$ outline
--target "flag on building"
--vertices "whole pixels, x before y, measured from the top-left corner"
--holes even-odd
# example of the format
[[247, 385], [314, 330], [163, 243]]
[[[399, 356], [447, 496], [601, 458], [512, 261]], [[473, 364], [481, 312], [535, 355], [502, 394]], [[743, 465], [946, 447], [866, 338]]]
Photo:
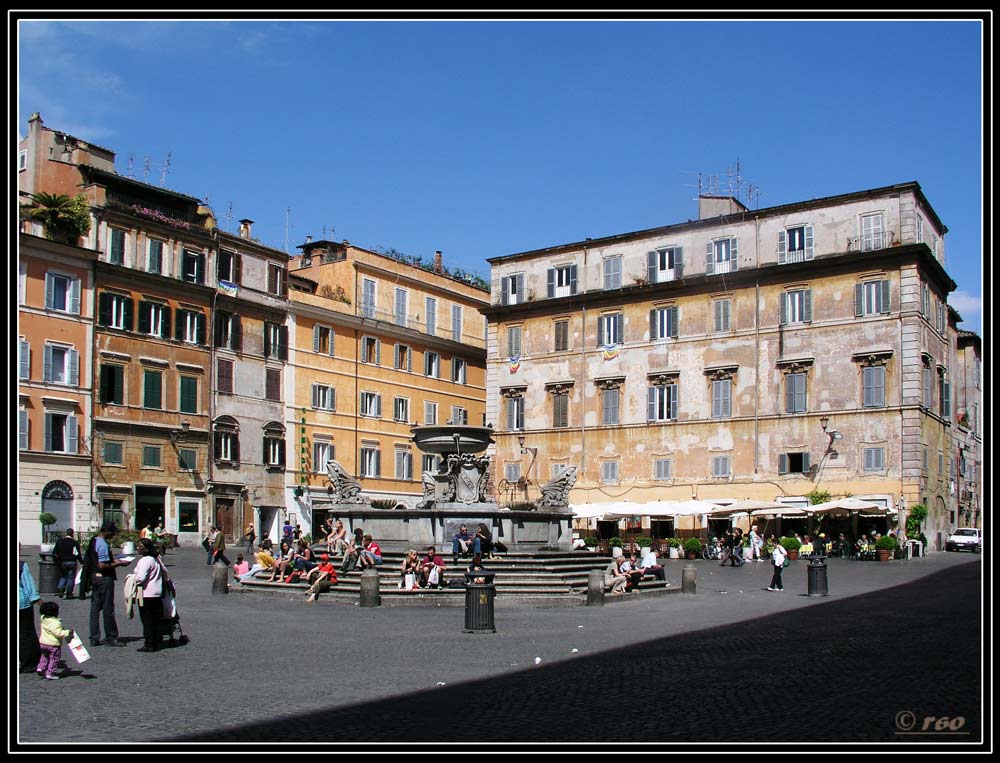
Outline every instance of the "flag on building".
[[519, 370], [520, 366], [520, 357], [509, 357], [509, 370], [511, 374], [515, 373]]
[[605, 345], [603, 348], [603, 354], [604, 360], [611, 360], [617, 358], [619, 353], [619, 344], [612, 344], [610, 345]]
[[218, 288], [221, 292], [230, 296], [235, 296], [238, 294], [239, 288], [236, 284], [220, 279], [218, 283]]

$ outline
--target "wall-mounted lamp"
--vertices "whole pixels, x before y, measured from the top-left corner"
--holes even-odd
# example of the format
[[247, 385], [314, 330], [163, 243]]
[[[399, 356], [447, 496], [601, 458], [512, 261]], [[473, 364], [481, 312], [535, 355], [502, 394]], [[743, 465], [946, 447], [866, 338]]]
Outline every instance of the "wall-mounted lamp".
[[518, 436], [518, 442], [520, 449], [520, 453], [523, 455], [529, 453], [536, 457], [538, 451], [538, 447], [525, 447], [525, 442], [526, 440], [525, 435], [522, 434]]
[[190, 430], [190, 423], [186, 420], [182, 421], [180, 430], [171, 430], [169, 434], [170, 441], [173, 443], [181, 442], [186, 437]]
[[829, 447], [832, 448], [834, 441], [842, 439], [843, 435], [838, 430], [828, 429], [829, 423], [829, 417], [824, 416], [820, 418], [821, 429], [827, 434], [830, 439]]

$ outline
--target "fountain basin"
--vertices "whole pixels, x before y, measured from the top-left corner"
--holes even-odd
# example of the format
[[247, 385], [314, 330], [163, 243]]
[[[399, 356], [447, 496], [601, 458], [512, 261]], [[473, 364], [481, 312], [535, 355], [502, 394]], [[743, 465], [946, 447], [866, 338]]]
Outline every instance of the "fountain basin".
[[494, 441], [492, 437], [493, 428], [462, 425], [421, 425], [411, 427], [413, 441], [419, 450], [427, 454], [444, 455], [453, 453], [472, 454], [484, 452]]

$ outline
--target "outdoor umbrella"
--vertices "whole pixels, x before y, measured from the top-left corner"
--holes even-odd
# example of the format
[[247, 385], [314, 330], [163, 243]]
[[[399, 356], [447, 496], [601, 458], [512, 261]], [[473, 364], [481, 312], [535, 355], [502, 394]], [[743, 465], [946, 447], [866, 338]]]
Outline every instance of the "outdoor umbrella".
[[810, 506], [807, 510], [810, 514], [829, 515], [844, 514], [854, 512], [858, 512], [865, 516], [883, 516], [891, 512], [880, 504], [849, 497]]

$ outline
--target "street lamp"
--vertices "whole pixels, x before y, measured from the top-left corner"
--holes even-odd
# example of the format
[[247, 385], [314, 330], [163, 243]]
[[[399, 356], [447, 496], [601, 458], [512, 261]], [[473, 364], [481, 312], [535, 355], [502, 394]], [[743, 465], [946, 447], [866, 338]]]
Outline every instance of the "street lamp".
[[190, 423], [186, 420], [182, 421], [180, 430], [175, 429], [170, 431], [169, 436], [171, 443], [176, 443], [184, 440], [190, 429]]
[[836, 440], [842, 439], [843, 435], [839, 431], [832, 429], [828, 429], [829, 423], [829, 416], [822, 416], [820, 420], [821, 427], [824, 432], [830, 439], [828, 447], [828, 450], [832, 450], [835, 439]]
[[[532, 454], [532, 460], [527, 470], [529, 479], [537, 458], [538, 448], [536, 447], [525, 447], [525, 435], [521, 434], [517, 437], [521, 455]], [[527, 489], [525, 486], [525, 498], [527, 498]]]

